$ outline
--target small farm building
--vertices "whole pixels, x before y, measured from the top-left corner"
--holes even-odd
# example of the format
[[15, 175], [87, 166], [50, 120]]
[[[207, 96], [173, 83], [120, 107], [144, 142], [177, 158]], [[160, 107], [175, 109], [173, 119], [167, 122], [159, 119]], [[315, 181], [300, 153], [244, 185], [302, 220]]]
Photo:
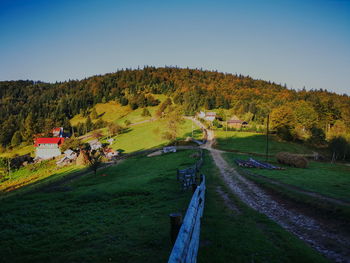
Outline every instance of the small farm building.
[[44, 159], [48, 159], [61, 155], [60, 147], [63, 143], [64, 142], [64, 138], [58, 137], [54, 137], [56, 138], [37, 138], [34, 145], [36, 148], [36, 158]]

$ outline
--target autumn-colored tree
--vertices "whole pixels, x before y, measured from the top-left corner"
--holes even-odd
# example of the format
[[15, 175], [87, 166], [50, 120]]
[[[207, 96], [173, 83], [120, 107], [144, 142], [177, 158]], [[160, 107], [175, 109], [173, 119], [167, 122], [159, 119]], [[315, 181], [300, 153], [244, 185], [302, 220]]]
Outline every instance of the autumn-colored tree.
[[292, 104], [293, 109], [296, 120], [296, 122], [306, 129], [308, 130], [310, 129], [317, 124], [318, 118], [317, 112], [316, 112], [311, 104], [305, 101], [296, 101], [298, 102]]
[[271, 126], [273, 129], [277, 129], [283, 127], [294, 127], [296, 122], [296, 119], [292, 108], [288, 106], [281, 106], [272, 110], [271, 115], [270, 113]]
[[167, 98], [159, 107], [156, 113], [157, 118], [158, 117], [162, 117], [165, 112], [166, 108], [171, 105], [172, 105], [172, 102], [170, 98]]
[[147, 108], [144, 108], [142, 112], [141, 116], [146, 117], [150, 117], [151, 115], [151, 114]]
[[122, 131], [122, 127], [119, 125], [115, 123], [109, 123], [107, 127], [108, 128], [109, 136], [113, 136], [117, 135]]
[[336, 120], [334, 124], [330, 129], [327, 135], [327, 139], [331, 140], [332, 139], [338, 137], [345, 137], [346, 135], [347, 129], [344, 121], [340, 120]]
[[175, 141], [178, 135], [180, 126], [183, 122], [182, 115], [179, 109], [177, 109], [174, 107], [169, 107], [165, 116], [166, 122], [166, 126], [165, 130], [162, 135], [163, 138], [168, 140], [171, 141]]
[[270, 116], [271, 122], [271, 127], [277, 131], [277, 133], [282, 139], [287, 140], [293, 140], [294, 136], [293, 135], [293, 129], [295, 128], [296, 120], [294, 113], [291, 107], [284, 105], [273, 109]]
[[64, 142], [61, 146], [61, 151], [63, 152], [67, 150], [68, 149], [74, 150], [78, 150], [82, 144], [81, 140], [75, 137], [71, 137], [64, 140]]

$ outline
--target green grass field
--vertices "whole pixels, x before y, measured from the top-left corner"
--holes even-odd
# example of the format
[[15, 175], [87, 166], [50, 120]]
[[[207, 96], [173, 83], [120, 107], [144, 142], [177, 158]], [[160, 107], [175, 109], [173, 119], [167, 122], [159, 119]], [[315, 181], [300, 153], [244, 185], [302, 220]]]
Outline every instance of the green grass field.
[[[167, 123], [163, 120], [156, 120], [158, 121], [149, 122], [133, 126], [130, 127], [130, 131], [116, 136], [112, 148], [119, 150], [125, 153], [128, 153], [141, 150], [145, 150], [151, 148], [163, 146], [169, 143], [169, 141], [161, 137]], [[184, 120], [184, 123], [180, 126], [178, 139], [184, 139], [189, 136], [191, 136], [192, 126], [192, 122], [189, 120]], [[200, 139], [202, 135], [199, 129], [194, 131], [195, 138]], [[196, 128], [195, 126], [192, 127]]]
[[[350, 167], [342, 164], [338, 164], [324, 163], [311, 161], [307, 169], [296, 168], [278, 164], [274, 158], [270, 158], [270, 163], [285, 168], [285, 170], [273, 170], [246, 168], [251, 172], [259, 174], [278, 181], [298, 187], [302, 189], [319, 193], [326, 196], [350, 201]], [[225, 153], [225, 157], [231, 165], [236, 166], [234, 162], [235, 159], [248, 159], [250, 155], [240, 155], [232, 153]], [[264, 158], [260, 157], [254, 157], [255, 159], [264, 161]]]
[[55, 159], [54, 160], [46, 161], [36, 164], [31, 164], [25, 167], [23, 167], [16, 171], [12, 172], [4, 178], [2, 178], [3, 182], [0, 182], [0, 194], [13, 191], [25, 186], [34, 184], [40, 181], [45, 180], [46, 182], [51, 180], [50, 176], [51, 177], [56, 178], [66, 176], [67, 174], [81, 170], [84, 168], [79, 166], [73, 165], [62, 167], [57, 167]]
[[[263, 215], [254, 211], [248, 207], [228, 191], [220, 178], [217, 170], [210, 157], [206, 154], [203, 170], [206, 176], [207, 182], [206, 202], [203, 219], [201, 227], [201, 245], [199, 251], [198, 262], [267, 262], [271, 263], [276, 262], [303, 262], [307, 263], [314, 262], [329, 262], [302, 241], [286, 231]], [[224, 203], [223, 199], [218, 193], [218, 188], [222, 189], [233, 201], [233, 204], [240, 210], [239, 214], [229, 209]]]
[[[161, 133], [165, 126], [164, 120], [159, 120], [152, 122], [148, 122], [130, 127], [129, 131], [115, 137], [116, 140], [112, 146], [112, 148], [117, 149], [124, 153], [128, 153], [162, 146], [168, 144], [169, 142], [161, 137]], [[32, 165], [20, 169], [11, 173], [11, 176], [7, 176], [3, 182], [0, 182], [0, 193], [5, 192], [12, 191], [26, 185], [32, 184], [44, 179], [49, 179], [50, 176], [59, 174], [62, 176], [74, 171], [78, 171], [82, 169], [82, 167], [70, 166], [58, 168], [55, 163], [56, 161], [47, 161], [42, 164]], [[192, 128], [192, 124], [189, 120], [185, 120], [179, 131], [179, 139], [183, 139], [191, 135]], [[200, 139], [202, 135], [201, 130], [194, 130], [194, 138]], [[106, 134], [106, 128], [101, 130]], [[89, 138], [84, 141], [92, 140]], [[154, 131], [158, 129], [158, 133]]]
[[42, 191], [6, 198], [0, 201], [0, 244], [0, 262], [166, 262], [171, 250], [169, 231], [169, 214], [173, 212], [185, 212], [191, 195], [191, 191], [184, 192], [176, 180], [176, 168], [183, 168], [191, 165], [197, 160], [191, 157], [193, 151], [188, 150], [150, 158], [144, 157], [137, 157], [126, 160], [116, 166], [109, 167], [99, 171], [97, 175], [89, 174], [63, 186], [62, 190]]
[[34, 150], [35, 150], [33, 145], [28, 145], [26, 146], [20, 146], [16, 147], [11, 150], [7, 150], [1, 153], [0, 152], [0, 157], [12, 157], [17, 155], [19, 156], [27, 154], [30, 154], [34, 152]]
[[[115, 101], [110, 101], [106, 103], [99, 103], [94, 106], [98, 115], [99, 115], [102, 120], [109, 122], [115, 122], [119, 124], [123, 125], [126, 119], [132, 123], [136, 123], [145, 120], [149, 119], [155, 116], [155, 114], [159, 106], [150, 107], [146, 107], [152, 115], [151, 117], [147, 117], [141, 116], [143, 108], [139, 108], [133, 111], [129, 106], [123, 106]], [[77, 125], [79, 122], [82, 123], [86, 122], [86, 117], [84, 117], [80, 114], [74, 116], [70, 121], [73, 126]], [[152, 94], [152, 96], [162, 102], [167, 98], [164, 94]], [[93, 120], [94, 122], [97, 120]]]
[[[173, 212], [181, 212], [185, 214], [192, 191], [182, 191], [176, 179], [176, 168], [186, 168], [196, 161], [192, 156], [193, 151], [187, 150], [150, 158], [144, 157], [136, 157], [99, 171], [97, 175], [88, 174], [52, 190], [43, 189], [21, 195], [11, 196], [0, 201], [0, 232], [0, 256], [3, 262], [166, 262], [172, 248], [169, 233], [169, 214]], [[261, 214], [255, 212], [231, 196], [241, 213], [236, 215], [226, 207], [217, 192], [217, 187], [225, 188], [211, 159], [206, 154], [203, 170], [207, 179], [206, 203], [201, 231], [201, 245], [199, 251], [199, 262], [327, 262], [319, 254]]]
[[[241, 152], [261, 154], [266, 154], [266, 136], [261, 134], [250, 132], [227, 131], [219, 130], [215, 131], [215, 135], [217, 143], [216, 147], [219, 149], [226, 150]], [[279, 152], [285, 151], [295, 153], [304, 153], [302, 154], [312, 153], [312, 151], [305, 146], [295, 143], [278, 141], [276, 137], [270, 134], [269, 147], [269, 155], [274, 155]]]

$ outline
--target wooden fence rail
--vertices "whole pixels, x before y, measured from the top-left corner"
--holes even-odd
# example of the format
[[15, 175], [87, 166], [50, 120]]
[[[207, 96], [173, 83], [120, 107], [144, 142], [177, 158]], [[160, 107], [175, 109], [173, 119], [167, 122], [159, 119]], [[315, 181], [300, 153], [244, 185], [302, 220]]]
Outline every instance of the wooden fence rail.
[[206, 188], [205, 181], [205, 176], [201, 174], [201, 183], [196, 189], [193, 195], [188, 208], [181, 227], [180, 229], [175, 243], [169, 258], [168, 263], [195, 263], [197, 260], [198, 246], [199, 248], [200, 230], [201, 218], [203, 214], [204, 207], [205, 201], [205, 192]]

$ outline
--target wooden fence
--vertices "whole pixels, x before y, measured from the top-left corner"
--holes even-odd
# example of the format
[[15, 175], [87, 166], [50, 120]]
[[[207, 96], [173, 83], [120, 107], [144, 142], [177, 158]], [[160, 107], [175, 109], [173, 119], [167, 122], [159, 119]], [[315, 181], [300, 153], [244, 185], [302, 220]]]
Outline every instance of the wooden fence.
[[205, 200], [205, 192], [206, 188], [205, 181], [205, 176], [201, 174], [201, 183], [196, 189], [193, 195], [188, 208], [182, 225], [180, 229], [169, 259], [167, 263], [186, 263], [193, 263], [197, 261], [197, 255], [199, 246], [201, 217], [202, 217], [204, 208]]
[[200, 157], [198, 161], [192, 166], [188, 168], [184, 169], [177, 169], [177, 179], [181, 184], [183, 190], [185, 190], [189, 189], [192, 185], [196, 185], [197, 183], [197, 179], [199, 179], [197, 175], [200, 169], [203, 164], [203, 150], [201, 149], [199, 149]]

